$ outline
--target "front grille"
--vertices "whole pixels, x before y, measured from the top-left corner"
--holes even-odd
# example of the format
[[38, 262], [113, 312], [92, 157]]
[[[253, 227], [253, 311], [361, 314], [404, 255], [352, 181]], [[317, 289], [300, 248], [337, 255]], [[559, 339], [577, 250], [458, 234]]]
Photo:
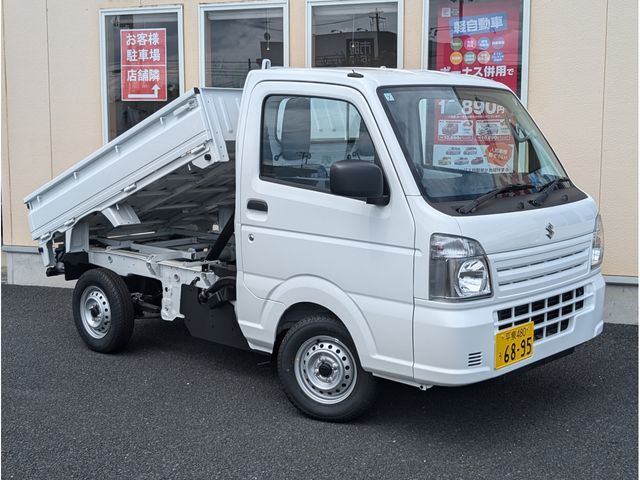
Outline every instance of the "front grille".
[[525, 261], [520, 264], [512, 266], [497, 267], [498, 277], [498, 283], [501, 287], [543, 278], [583, 266], [587, 262], [588, 248], [580, 248], [561, 255], [554, 255], [549, 258], [536, 259], [532, 261]]
[[586, 300], [588, 296], [584, 286], [532, 302], [496, 311], [496, 322], [498, 331], [529, 322], [534, 321], [534, 342], [555, 335], [568, 329], [576, 313], [584, 308]]
[[571, 279], [575, 279], [589, 272], [590, 266], [590, 239], [577, 242], [574, 240], [561, 242], [557, 244], [517, 251], [495, 254], [491, 256], [494, 266], [495, 283], [499, 297], [534, 291], [538, 288], [544, 288], [551, 284], [558, 284]]

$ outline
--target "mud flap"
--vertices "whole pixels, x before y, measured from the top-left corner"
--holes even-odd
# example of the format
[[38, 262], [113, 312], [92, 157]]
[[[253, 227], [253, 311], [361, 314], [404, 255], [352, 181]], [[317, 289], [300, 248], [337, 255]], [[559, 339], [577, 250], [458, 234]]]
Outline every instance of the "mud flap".
[[183, 284], [181, 292], [181, 300], [180, 311], [185, 317], [184, 321], [191, 335], [195, 337], [245, 350], [251, 350], [238, 324], [233, 305], [227, 302], [213, 309], [206, 303], [200, 303], [198, 299], [200, 288]]

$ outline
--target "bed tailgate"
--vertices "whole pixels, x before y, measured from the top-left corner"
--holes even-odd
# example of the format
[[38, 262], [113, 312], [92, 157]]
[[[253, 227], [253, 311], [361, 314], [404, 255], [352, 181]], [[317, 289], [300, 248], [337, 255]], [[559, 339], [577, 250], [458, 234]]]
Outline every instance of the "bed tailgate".
[[[128, 196], [186, 164], [192, 163], [195, 168], [205, 168], [213, 163], [230, 161], [225, 141], [235, 140], [241, 90], [229, 89], [195, 89], [184, 94], [143, 121], [107, 144], [26, 197], [24, 201], [29, 211], [28, 217], [32, 238], [42, 243], [48, 242], [56, 232], [63, 232], [91, 213], [100, 212], [125, 202]], [[130, 223], [137, 223], [134, 214]]]

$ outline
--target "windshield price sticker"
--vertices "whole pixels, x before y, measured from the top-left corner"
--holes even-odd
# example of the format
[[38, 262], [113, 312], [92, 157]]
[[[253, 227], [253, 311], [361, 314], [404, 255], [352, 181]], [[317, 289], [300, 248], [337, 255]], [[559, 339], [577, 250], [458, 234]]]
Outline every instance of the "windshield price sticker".
[[504, 106], [491, 102], [463, 100], [459, 103], [455, 100], [440, 99], [436, 103], [436, 122], [437, 128], [433, 149], [433, 165], [481, 173], [512, 173], [514, 169], [514, 161], [515, 143], [508, 124], [507, 112]]
[[516, 363], [532, 356], [533, 354], [534, 328], [534, 322], [529, 322], [498, 332], [495, 336], [495, 368], [499, 369]]

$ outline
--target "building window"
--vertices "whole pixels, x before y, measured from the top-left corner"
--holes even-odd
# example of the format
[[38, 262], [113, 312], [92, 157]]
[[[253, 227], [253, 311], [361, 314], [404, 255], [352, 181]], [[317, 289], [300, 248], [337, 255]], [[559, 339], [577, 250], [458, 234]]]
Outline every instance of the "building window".
[[424, 65], [429, 69], [484, 77], [503, 83], [512, 89], [526, 105], [529, 25], [529, 0], [476, 0], [472, 1], [452, 0], [427, 0], [425, 10], [425, 21], [426, 47]]
[[101, 11], [103, 105], [103, 134], [105, 141], [110, 141], [149, 116], [180, 95], [183, 89], [182, 64], [182, 22], [181, 7], [176, 8], [150, 9], [105, 10]]
[[402, 44], [399, 6], [398, 2], [334, 2], [318, 1], [308, 3], [308, 12], [311, 28], [311, 39], [308, 52], [310, 59], [307, 63], [314, 67], [332, 67], [349, 66], [372, 67], [384, 66], [393, 68], [402, 66], [401, 53]]
[[202, 52], [200, 69], [202, 86], [242, 88], [249, 71], [261, 68], [262, 60], [269, 59], [272, 66], [286, 66], [288, 51], [285, 15], [286, 5], [282, 3], [275, 4], [245, 5], [240, 4], [228, 5], [211, 5], [201, 6], [201, 38]]

